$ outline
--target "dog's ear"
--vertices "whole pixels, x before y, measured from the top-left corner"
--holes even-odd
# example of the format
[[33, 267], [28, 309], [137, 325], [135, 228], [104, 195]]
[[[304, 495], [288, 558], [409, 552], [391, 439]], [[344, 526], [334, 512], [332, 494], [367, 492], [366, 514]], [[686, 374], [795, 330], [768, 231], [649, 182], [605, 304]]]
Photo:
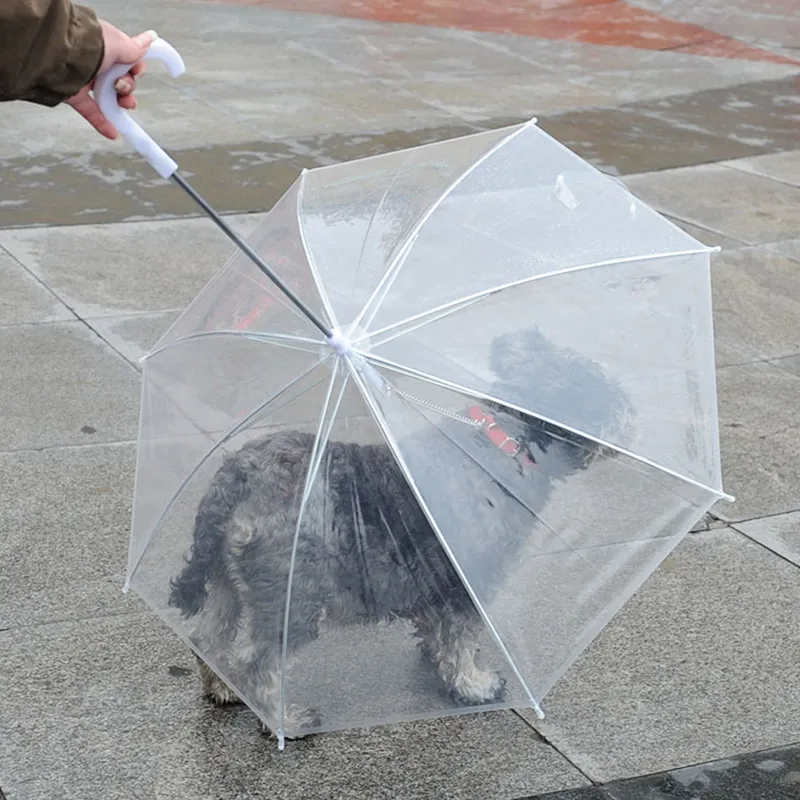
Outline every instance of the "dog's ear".
[[520, 373], [541, 358], [543, 354], [553, 352], [554, 346], [541, 332], [536, 326], [532, 328], [509, 332], [495, 338], [492, 343], [490, 354], [490, 368], [501, 381], [513, 381]]

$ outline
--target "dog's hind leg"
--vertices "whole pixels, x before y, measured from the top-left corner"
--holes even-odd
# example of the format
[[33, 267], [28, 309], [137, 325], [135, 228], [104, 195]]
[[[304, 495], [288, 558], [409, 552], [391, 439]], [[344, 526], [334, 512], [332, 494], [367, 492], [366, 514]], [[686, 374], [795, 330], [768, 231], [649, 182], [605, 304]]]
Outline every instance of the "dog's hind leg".
[[222, 706], [234, 704], [241, 702], [240, 699], [231, 687], [214, 672], [199, 656], [195, 655], [197, 661], [199, 673], [204, 693], [211, 700], [218, 706]]
[[501, 702], [506, 698], [506, 680], [494, 672], [481, 669], [476, 662], [479, 649], [476, 631], [479, 620], [465, 614], [443, 610], [430, 609], [414, 618], [422, 652], [436, 667], [443, 684], [455, 702], [460, 705], [472, 705]]
[[[258, 643], [251, 649], [247, 671], [248, 698], [252, 698], [252, 704], [269, 723], [261, 727], [265, 732], [282, 730], [286, 739], [298, 739], [307, 735], [320, 725], [321, 717], [318, 711], [293, 702], [286, 702], [282, 695], [281, 669], [290, 670], [295, 661], [298, 650], [318, 635], [316, 619], [311, 618], [306, 625], [293, 624], [291, 628], [292, 633], [289, 639], [285, 663], [281, 662], [282, 638], [277, 627], [253, 624], [251, 641]], [[257, 610], [252, 616], [258, 621], [260, 615]], [[285, 703], [281, 717], [281, 703]]]

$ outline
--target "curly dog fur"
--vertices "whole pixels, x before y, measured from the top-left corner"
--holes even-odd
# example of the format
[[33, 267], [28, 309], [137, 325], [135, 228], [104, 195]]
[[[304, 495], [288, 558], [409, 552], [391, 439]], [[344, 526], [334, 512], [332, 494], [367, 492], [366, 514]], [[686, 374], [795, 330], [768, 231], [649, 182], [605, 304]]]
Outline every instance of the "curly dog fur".
[[[274, 730], [281, 726], [286, 736], [302, 736], [321, 724], [317, 711], [286, 707], [280, 717], [280, 678], [286, 597], [292, 574], [287, 642], [289, 657], [318, 636], [322, 625], [364, 624], [399, 618], [413, 622], [423, 653], [434, 666], [455, 703], [471, 705], [503, 701], [506, 680], [476, 665], [477, 633], [482, 620], [387, 444], [365, 445], [330, 440], [318, 466], [325, 480], [315, 479], [299, 512], [316, 441], [314, 434], [283, 430], [251, 441], [226, 458], [198, 506], [192, 544], [184, 570], [172, 581], [170, 601], [187, 619], [199, 615], [202, 621], [194, 642], [199, 652], [210, 653]], [[517, 441], [531, 468], [488, 444], [493, 470], [452, 472], [452, 456], [440, 465], [429, 438], [402, 442], [401, 447], [422, 454], [423, 471], [439, 482], [446, 481], [450, 498], [479, 494], [487, 501], [480, 508], [452, 509], [456, 524], [463, 516], [465, 536], [472, 530], [480, 531], [468, 549], [481, 564], [482, 592], [490, 592], [517, 551], [534, 514], [545, 506], [555, 483], [584, 468], [601, 449], [591, 441], [526, 414], [486, 402], [482, 406]], [[596, 362], [554, 346], [536, 329], [506, 335], [493, 342], [492, 361], [498, 394], [513, 401], [535, 382], [554, 407], [568, 407], [603, 432], [619, 432], [627, 427], [631, 408], [625, 395]], [[234, 702], [237, 695], [201, 660], [200, 671], [206, 694], [219, 704]], [[441, 422], [442, 448], [479, 434], [456, 419]], [[528, 501], [524, 507], [506, 486], [523, 480]], [[491, 536], [491, 529], [502, 525], [504, 530], [520, 529], [519, 536]]]

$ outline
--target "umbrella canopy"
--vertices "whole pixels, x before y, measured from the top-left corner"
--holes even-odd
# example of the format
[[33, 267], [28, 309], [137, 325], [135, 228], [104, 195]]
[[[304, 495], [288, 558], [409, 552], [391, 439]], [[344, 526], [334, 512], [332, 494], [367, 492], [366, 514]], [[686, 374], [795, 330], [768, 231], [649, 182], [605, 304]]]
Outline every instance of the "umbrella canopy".
[[[334, 336], [327, 338], [242, 253], [235, 254], [144, 360], [142, 410], [128, 583], [280, 736], [497, 707], [534, 707], [611, 617], [723, 493], [720, 471], [708, 249], [530, 123], [304, 172], [247, 242]], [[474, 619], [471, 636], [484, 664], [478, 668], [454, 631], [462, 617]], [[446, 693], [408, 642], [415, 633], [450, 693]], [[207, 565], [190, 592], [185, 581], [193, 561]], [[316, 708], [295, 730], [289, 708]], [[497, 670], [503, 679], [487, 690], [485, 676]]]

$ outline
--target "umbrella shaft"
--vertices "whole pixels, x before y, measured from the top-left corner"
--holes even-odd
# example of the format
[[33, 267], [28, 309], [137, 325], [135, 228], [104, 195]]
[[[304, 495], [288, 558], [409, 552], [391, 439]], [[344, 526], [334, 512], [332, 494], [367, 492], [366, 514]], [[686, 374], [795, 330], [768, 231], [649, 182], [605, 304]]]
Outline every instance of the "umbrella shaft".
[[212, 220], [257, 267], [277, 286], [305, 317], [329, 339], [332, 335], [332, 331], [319, 316], [300, 299], [258, 255], [243, 238], [239, 236], [205, 199], [176, 171], [172, 174], [172, 178], [205, 212]]

